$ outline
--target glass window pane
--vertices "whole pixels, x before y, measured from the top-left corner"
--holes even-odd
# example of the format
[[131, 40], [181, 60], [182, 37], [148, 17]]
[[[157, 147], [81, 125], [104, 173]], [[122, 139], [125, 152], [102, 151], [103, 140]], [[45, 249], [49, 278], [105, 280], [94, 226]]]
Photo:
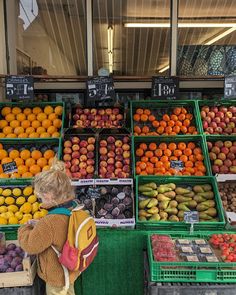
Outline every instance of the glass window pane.
[[236, 73], [236, 6], [235, 0], [214, 0], [210, 1], [198, 0], [179, 0], [178, 47], [178, 74], [182, 76], [205, 76], [220, 75]]
[[[161, 74], [159, 71], [169, 65], [170, 31], [169, 25], [170, 23], [170, 2], [165, 0], [93, 0], [93, 28], [94, 34], [93, 38], [94, 54], [94, 74], [97, 74], [98, 69], [102, 67], [109, 69], [116, 75], [148, 75]], [[159, 27], [149, 27], [154, 25], [159, 25]], [[140, 25], [146, 25], [146, 27], [140, 27]], [[126, 27], [132, 25], [137, 27]]]
[[87, 75], [86, 62], [86, 23], [85, 0], [21, 0], [18, 7], [17, 36], [17, 66], [19, 74], [30, 72], [32, 66], [32, 74], [38, 74], [61, 75]]

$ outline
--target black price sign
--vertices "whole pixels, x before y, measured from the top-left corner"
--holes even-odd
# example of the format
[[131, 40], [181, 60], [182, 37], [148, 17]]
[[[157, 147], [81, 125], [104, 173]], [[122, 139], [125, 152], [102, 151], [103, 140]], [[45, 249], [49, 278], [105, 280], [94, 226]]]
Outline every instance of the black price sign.
[[7, 76], [5, 80], [6, 90], [6, 98], [11, 100], [15, 99], [16, 100], [25, 100], [34, 99], [34, 82], [33, 77], [29, 76]]
[[152, 96], [153, 98], [168, 99], [177, 99], [178, 94], [179, 90], [179, 78], [177, 77], [157, 77], [153, 76], [152, 79]]
[[236, 98], [236, 76], [227, 76], [229, 77], [225, 77], [224, 92], [224, 98], [227, 99], [232, 99]]
[[14, 172], [17, 172], [18, 171], [17, 166], [15, 161], [10, 162], [5, 164], [2, 164], [2, 168], [4, 173], [6, 174], [10, 174]]
[[94, 77], [87, 80], [88, 105], [91, 106], [105, 106], [114, 105], [115, 99], [115, 94], [113, 78], [111, 77]]
[[170, 162], [170, 167], [173, 168], [177, 170], [182, 170], [184, 167], [183, 161], [179, 161], [175, 160]]
[[199, 212], [195, 211], [185, 211], [184, 214], [184, 221], [187, 223], [192, 223], [190, 224], [198, 223], [199, 221]]

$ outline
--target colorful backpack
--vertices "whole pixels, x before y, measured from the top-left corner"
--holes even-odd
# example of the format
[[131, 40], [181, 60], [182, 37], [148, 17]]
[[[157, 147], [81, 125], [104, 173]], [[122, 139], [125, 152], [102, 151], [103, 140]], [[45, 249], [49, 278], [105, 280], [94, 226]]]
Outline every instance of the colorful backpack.
[[64, 245], [61, 254], [53, 245], [52, 247], [57, 254], [60, 262], [63, 268], [65, 275], [65, 281], [68, 288], [68, 270], [73, 271], [78, 271], [81, 273], [91, 264], [95, 257], [97, 253], [99, 241], [96, 232], [96, 226], [93, 218], [84, 211], [80, 207], [76, 207], [71, 211], [65, 208], [57, 208], [50, 211], [49, 214], [60, 214], [70, 216], [69, 221], [68, 233], [66, 242]]

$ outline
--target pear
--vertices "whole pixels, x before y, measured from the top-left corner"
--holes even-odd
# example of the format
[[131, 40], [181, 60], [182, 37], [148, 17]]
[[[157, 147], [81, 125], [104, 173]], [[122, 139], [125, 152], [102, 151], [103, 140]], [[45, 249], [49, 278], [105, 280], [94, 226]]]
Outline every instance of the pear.
[[217, 215], [217, 210], [214, 208], [209, 208], [208, 210], [204, 211], [204, 213], [212, 217], [216, 217]]
[[142, 221], [146, 221], [147, 220], [146, 217], [142, 216], [139, 216], [139, 220]]
[[172, 215], [167, 219], [170, 221], [175, 222], [179, 222], [180, 221], [178, 217], [176, 215]]
[[187, 194], [191, 192], [189, 189], [181, 188], [182, 187], [177, 187], [175, 191], [176, 193], [177, 194], [182, 195]]
[[178, 212], [177, 208], [171, 208], [167, 207], [169, 208], [165, 209], [165, 213], [166, 211], [169, 215], [170, 214], [176, 215]]
[[160, 219], [160, 215], [158, 214], [154, 214], [154, 216], [153, 214], [151, 218], [149, 218], [149, 221], [159, 221]]
[[161, 220], [167, 220], [168, 216], [168, 214], [166, 212], [162, 211], [161, 210], [159, 214], [161, 218]]
[[155, 190], [156, 188], [157, 190], [157, 184], [153, 182], [149, 183], [148, 183], [143, 186], [148, 187], [149, 187]]
[[178, 202], [174, 200], [171, 200], [168, 207], [172, 208], [176, 208], [178, 206]]
[[147, 212], [151, 214], [155, 214], [159, 212], [159, 209], [157, 207], [153, 207], [147, 210]]
[[168, 206], [169, 205], [169, 201], [167, 200], [168, 201], [164, 201], [160, 202], [159, 207], [159, 209], [165, 210]]
[[184, 211], [190, 211], [190, 210], [184, 203], [180, 203], [178, 206], [178, 209]]
[[209, 200], [214, 199], [214, 193], [211, 191], [207, 192], [199, 193], [197, 195], [204, 197], [204, 198]]
[[163, 194], [158, 194], [157, 199], [159, 201], [170, 201], [171, 199], [167, 197]]
[[176, 197], [176, 201], [179, 203], [190, 201], [192, 200], [192, 198], [183, 196], [181, 195], [177, 195]]
[[152, 198], [146, 207], [149, 208], [151, 208], [157, 206], [158, 202], [158, 200], [154, 198]]
[[200, 203], [206, 201], [206, 199], [205, 199], [201, 196], [196, 195], [193, 199], [198, 203]]
[[139, 202], [139, 208], [142, 209], [143, 209], [147, 206], [151, 199], [150, 198], [140, 201]]
[[158, 192], [162, 194], [166, 192], [172, 191], [172, 189], [168, 187], [163, 185], [164, 186], [159, 186], [157, 189]]
[[156, 197], [158, 194], [159, 193], [155, 190], [151, 190], [153, 191], [145, 192], [141, 193], [145, 196], [152, 197]]
[[138, 188], [138, 191], [141, 192], [149, 192], [153, 190], [152, 188], [144, 185], [140, 185]]
[[204, 191], [204, 190], [203, 186], [199, 185], [195, 185], [193, 188], [193, 191], [196, 193], [203, 193]]

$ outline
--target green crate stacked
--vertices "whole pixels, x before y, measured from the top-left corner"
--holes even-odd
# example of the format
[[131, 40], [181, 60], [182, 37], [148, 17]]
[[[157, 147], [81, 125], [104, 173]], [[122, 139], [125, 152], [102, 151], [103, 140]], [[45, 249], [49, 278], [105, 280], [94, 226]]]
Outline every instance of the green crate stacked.
[[[1, 230], [5, 230], [13, 229], [15, 224], [17, 225], [22, 224], [33, 218], [40, 218], [39, 203], [33, 192], [31, 186], [32, 178], [40, 172], [48, 170], [55, 156], [59, 158], [61, 151], [61, 144], [63, 132], [64, 116], [64, 103], [50, 103], [1, 103], [0, 106], [0, 189], [0, 220]], [[10, 167], [15, 167], [12, 171]]]

